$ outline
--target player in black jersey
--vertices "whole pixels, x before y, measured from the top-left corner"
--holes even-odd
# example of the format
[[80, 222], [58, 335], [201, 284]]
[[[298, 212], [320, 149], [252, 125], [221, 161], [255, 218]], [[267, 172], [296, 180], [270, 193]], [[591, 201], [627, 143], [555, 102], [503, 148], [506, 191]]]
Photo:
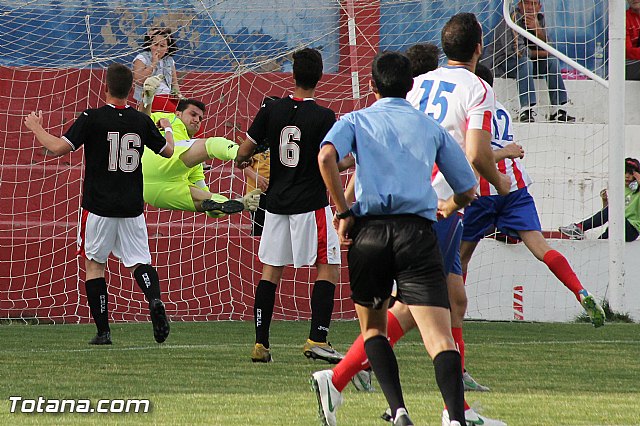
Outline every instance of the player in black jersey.
[[98, 345], [111, 344], [110, 330], [108, 320], [108, 297], [105, 276], [105, 266], [110, 252], [120, 258], [124, 265], [129, 269], [148, 300], [155, 339], [158, 343], [164, 342], [169, 333], [169, 325], [164, 306], [162, 302], [158, 275], [151, 262], [146, 225], [143, 213], [143, 181], [141, 159], [145, 145], [162, 157], [171, 157], [174, 150], [173, 139], [170, 132], [166, 140], [149, 117], [127, 105], [127, 97], [131, 90], [133, 79], [131, 70], [122, 64], [113, 64], [108, 67], [106, 75], [106, 105], [96, 109], [86, 109], [61, 138], [51, 135], [42, 126], [42, 112], [29, 114], [25, 119], [25, 126], [31, 130], [42, 145], [57, 155], [63, 155], [84, 145], [85, 155], [85, 176], [83, 185], [82, 204], [83, 209], [79, 237], [79, 255], [86, 257], [86, 293], [91, 313], [98, 330], [97, 334], [89, 343]]
[[333, 309], [335, 284], [339, 280], [340, 250], [336, 232], [331, 223], [332, 214], [317, 160], [320, 142], [336, 120], [334, 111], [317, 104], [313, 98], [316, 86], [322, 75], [322, 57], [316, 49], [306, 48], [293, 53], [293, 74], [295, 89], [292, 95], [263, 104], [247, 133], [247, 140], [241, 145], [236, 160], [238, 167], [246, 167], [259, 142], [268, 141], [271, 154], [269, 187], [266, 198], [265, 222], [259, 249], [259, 257], [263, 265], [262, 276], [255, 293], [254, 313], [256, 338], [251, 358], [255, 362], [270, 362], [269, 329], [273, 312], [276, 290], [282, 276], [284, 266], [292, 264], [295, 268], [307, 265], [315, 265], [318, 273], [311, 297], [311, 330], [302, 351], [306, 356], [336, 363], [343, 357], [326, 341]]

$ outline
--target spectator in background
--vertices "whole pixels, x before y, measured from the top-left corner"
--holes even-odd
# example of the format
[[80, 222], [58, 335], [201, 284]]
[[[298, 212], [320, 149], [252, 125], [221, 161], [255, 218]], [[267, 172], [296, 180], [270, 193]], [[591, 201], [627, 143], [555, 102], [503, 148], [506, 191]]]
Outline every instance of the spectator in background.
[[[549, 91], [550, 102], [554, 110], [549, 117], [549, 121], [566, 122], [575, 122], [575, 117], [570, 116], [562, 106], [568, 102], [568, 95], [560, 73], [560, 62], [546, 51], [516, 33], [503, 18], [493, 31], [493, 43], [489, 43], [481, 63], [493, 70], [495, 77], [505, 77], [517, 79], [520, 105], [519, 122], [534, 122], [536, 114], [533, 107], [537, 104], [534, 82], [534, 77], [542, 77], [546, 80]], [[541, 12], [541, 5], [539, 0], [519, 0], [512, 18], [517, 24], [545, 42], [550, 42], [544, 23], [544, 16]]]
[[[265, 140], [256, 145], [250, 166], [244, 169], [246, 181], [246, 192], [248, 193], [259, 188], [261, 192], [258, 210], [251, 212], [252, 226], [251, 236], [261, 236], [264, 225], [266, 206], [266, 193], [269, 186], [270, 170], [270, 158], [269, 141]], [[281, 98], [270, 95], [264, 98], [261, 105], [263, 108], [267, 103]]]
[[162, 76], [162, 80], [154, 98], [151, 111], [175, 112], [179, 100], [182, 96], [180, 91], [173, 54], [177, 51], [175, 40], [172, 35], [171, 29], [167, 28], [154, 27], [145, 35], [143, 45], [144, 50], [136, 56], [133, 62], [133, 71], [135, 86], [134, 99], [140, 103], [144, 103], [142, 94], [144, 81], [151, 76], [158, 75]]
[[629, 7], [626, 12], [626, 80], [640, 80], [640, 4], [640, 0], [627, 0]]
[[[640, 162], [636, 159], [629, 157], [625, 159], [625, 241], [628, 242], [636, 240], [640, 234], [640, 192], [638, 189], [638, 183], [640, 180]], [[603, 209], [584, 221], [559, 228], [561, 233], [571, 238], [580, 240], [585, 239], [584, 231], [596, 228], [601, 226], [608, 222], [608, 198], [606, 189], [603, 189], [600, 194], [603, 202]], [[608, 239], [608, 227], [599, 238], [600, 239]]]
[[270, 150], [254, 154], [252, 158], [253, 160], [250, 166], [244, 169], [245, 178], [247, 182], [246, 187], [246, 192], [249, 193], [255, 189], [259, 189], [262, 191], [257, 211], [251, 212], [252, 224], [251, 236], [261, 236], [264, 224], [266, 204], [266, 192], [269, 185], [270, 167]]

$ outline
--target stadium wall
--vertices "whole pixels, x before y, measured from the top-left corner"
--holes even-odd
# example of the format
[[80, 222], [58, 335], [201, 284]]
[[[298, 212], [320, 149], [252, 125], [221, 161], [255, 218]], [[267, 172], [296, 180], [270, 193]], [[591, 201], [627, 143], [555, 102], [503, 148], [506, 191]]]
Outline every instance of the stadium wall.
[[[104, 66], [104, 58], [116, 58], [125, 63], [132, 63], [147, 27], [159, 25], [180, 29], [176, 36], [180, 50], [175, 55], [178, 71], [234, 72], [239, 64], [257, 63], [262, 59], [273, 58], [270, 68], [285, 71], [291, 70], [287, 55], [295, 46], [308, 45], [322, 49], [326, 72], [337, 72], [340, 60], [341, 34], [333, 30], [344, 17], [344, 10], [336, 0], [297, 0], [295, 10], [284, 0], [272, 0], [262, 5], [250, 0], [214, 4], [213, 0], [164, 2], [149, 0], [123, 5], [95, 0], [87, 2], [75, 0], [64, 2], [42, 0], [37, 6], [0, 0], [0, 14], [13, 17], [5, 22], [0, 37], [0, 45], [4, 46], [0, 65], [83, 68]], [[391, 0], [373, 1], [353, 0], [356, 9], [361, 8], [379, 15], [380, 46], [381, 50], [403, 50], [412, 43], [429, 41], [440, 45], [440, 30], [450, 16], [460, 11], [474, 12], [478, 17], [488, 41], [491, 30], [501, 18], [500, 12], [503, 0], [469, 2], [465, 0], [422, 0], [399, 2]], [[597, 43], [606, 46], [607, 0], [582, 0], [579, 7], [564, 0], [544, 0], [543, 6], [550, 35], [559, 50], [593, 70], [594, 54]], [[285, 22], [288, 29], [286, 36], [275, 35]], [[29, 32], [17, 43], [15, 37], [29, 27]], [[50, 40], [56, 40], [56, 50], [49, 49]], [[190, 58], [187, 64], [181, 60], [182, 53]]]

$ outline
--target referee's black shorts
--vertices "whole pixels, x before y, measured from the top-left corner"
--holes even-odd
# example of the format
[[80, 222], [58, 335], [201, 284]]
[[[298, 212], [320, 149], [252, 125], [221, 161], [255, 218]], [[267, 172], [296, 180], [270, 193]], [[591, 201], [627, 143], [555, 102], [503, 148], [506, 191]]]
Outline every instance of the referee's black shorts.
[[450, 308], [442, 257], [435, 234], [432, 229], [432, 221], [415, 215], [358, 216], [350, 233], [353, 243], [348, 252], [348, 263], [353, 301], [360, 305], [377, 309], [391, 294], [394, 278], [397, 284], [397, 300], [408, 305], [436, 306]]

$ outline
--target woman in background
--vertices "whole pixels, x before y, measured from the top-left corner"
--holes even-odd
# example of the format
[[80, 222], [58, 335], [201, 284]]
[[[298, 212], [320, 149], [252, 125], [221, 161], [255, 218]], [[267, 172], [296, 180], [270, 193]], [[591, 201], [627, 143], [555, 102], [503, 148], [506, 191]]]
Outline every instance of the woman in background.
[[135, 86], [134, 99], [139, 102], [143, 102], [142, 87], [145, 80], [149, 77], [161, 74], [162, 80], [153, 100], [152, 111], [175, 112], [178, 101], [182, 98], [177, 77], [175, 62], [172, 56], [176, 50], [175, 40], [172, 35], [172, 31], [168, 28], [154, 27], [145, 35], [143, 46], [144, 50], [136, 56], [133, 62], [133, 71]]

